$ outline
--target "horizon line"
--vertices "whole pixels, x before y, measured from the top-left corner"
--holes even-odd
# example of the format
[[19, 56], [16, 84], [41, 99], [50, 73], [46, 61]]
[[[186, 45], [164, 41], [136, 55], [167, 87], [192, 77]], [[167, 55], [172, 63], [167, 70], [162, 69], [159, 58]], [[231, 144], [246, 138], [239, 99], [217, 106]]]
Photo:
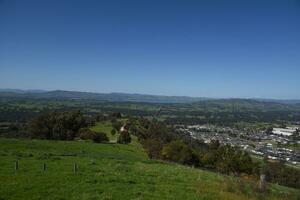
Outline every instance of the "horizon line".
[[118, 92], [109, 92], [89, 91], [78, 90], [58, 89], [29, 89], [11, 88], [0, 88], [0, 92], [7, 90], [7, 92], [12, 92], [16, 93], [17, 90], [30, 93], [31, 92], [36, 91], [40, 91], [41, 93], [46, 92], [53, 92], [57, 91], [70, 92], [80, 92], [84, 93], [103, 94], [119, 94], [138, 95], [156, 96], [167, 97], [173, 97], [192, 98], [201, 98], [209, 100], [210, 99], [240, 99], [257, 100], [255, 99], [262, 100], [279, 100], [286, 101], [284, 100], [291, 101], [300, 101], [300, 97], [299, 99], [293, 98], [280, 98], [260, 97], [215, 97], [199, 96], [179, 95], [173, 95], [153, 94], [142, 93]]

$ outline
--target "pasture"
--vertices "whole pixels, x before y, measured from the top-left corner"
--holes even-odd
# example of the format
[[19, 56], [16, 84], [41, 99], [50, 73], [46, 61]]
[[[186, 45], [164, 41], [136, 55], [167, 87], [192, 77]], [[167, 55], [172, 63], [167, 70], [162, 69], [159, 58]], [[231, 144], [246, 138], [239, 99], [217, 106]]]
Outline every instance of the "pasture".
[[[0, 139], [0, 199], [254, 199], [258, 198], [265, 199], [297, 199], [298, 190], [273, 185], [269, 193], [260, 195], [245, 186], [245, 192], [235, 188], [227, 187], [236, 182], [228, 182], [228, 178], [214, 173], [175, 164], [166, 163], [148, 159], [141, 146], [135, 141], [129, 145], [111, 144], [98, 144], [90, 142], [78, 141], [58, 141], [36, 140], [6, 139]], [[15, 171], [15, 161], [19, 160], [19, 169]], [[73, 170], [73, 163], [77, 164], [77, 170], [75, 174]], [[44, 162], [46, 165], [46, 171], [42, 170]]]

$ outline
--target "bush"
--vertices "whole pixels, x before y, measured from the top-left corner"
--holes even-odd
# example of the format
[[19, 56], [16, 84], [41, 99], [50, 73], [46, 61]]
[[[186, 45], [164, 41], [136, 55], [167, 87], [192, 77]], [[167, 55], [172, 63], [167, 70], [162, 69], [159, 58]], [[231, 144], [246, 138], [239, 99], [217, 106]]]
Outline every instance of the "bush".
[[103, 142], [107, 142], [108, 140], [108, 138], [105, 133], [100, 133], [102, 132], [98, 133], [90, 130], [91, 129], [84, 128], [79, 131], [79, 135], [80, 139], [85, 140], [92, 140], [97, 143]]
[[114, 122], [112, 122], [112, 127], [118, 131], [120, 130], [123, 124], [122, 122], [116, 121]]
[[131, 137], [129, 132], [128, 131], [124, 131], [122, 132], [121, 132], [118, 138], [118, 141], [117, 142], [121, 144], [127, 144], [131, 142]]
[[93, 136], [94, 132], [87, 128], [82, 128], [81, 130], [80, 128], [78, 135], [80, 139], [84, 140], [88, 140], [93, 138]]
[[163, 159], [169, 160], [174, 162], [178, 162], [182, 164], [198, 165], [199, 163], [199, 161], [197, 157], [194, 153], [190, 148], [188, 148], [190, 147], [180, 140], [175, 140], [177, 141], [173, 141], [165, 145], [164, 146], [162, 150], [162, 155]]
[[115, 135], [116, 134], [116, 130], [114, 129], [111, 130], [111, 135]]
[[143, 146], [146, 152], [151, 159], [155, 158], [158, 159], [160, 158], [160, 155], [163, 147], [163, 143], [158, 140], [154, 139], [147, 139], [142, 141]]
[[109, 140], [106, 134], [101, 132], [99, 133], [95, 133], [93, 136], [92, 140], [97, 143], [104, 142], [108, 142]]

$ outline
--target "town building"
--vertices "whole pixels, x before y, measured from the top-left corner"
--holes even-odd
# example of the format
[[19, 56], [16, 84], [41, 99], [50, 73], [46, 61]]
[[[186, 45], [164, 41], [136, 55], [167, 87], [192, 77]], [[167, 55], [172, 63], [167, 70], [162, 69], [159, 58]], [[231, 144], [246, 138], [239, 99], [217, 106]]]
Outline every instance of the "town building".
[[297, 129], [292, 127], [289, 127], [285, 128], [273, 128], [273, 134], [278, 135], [286, 136], [290, 136], [294, 134], [295, 133]]

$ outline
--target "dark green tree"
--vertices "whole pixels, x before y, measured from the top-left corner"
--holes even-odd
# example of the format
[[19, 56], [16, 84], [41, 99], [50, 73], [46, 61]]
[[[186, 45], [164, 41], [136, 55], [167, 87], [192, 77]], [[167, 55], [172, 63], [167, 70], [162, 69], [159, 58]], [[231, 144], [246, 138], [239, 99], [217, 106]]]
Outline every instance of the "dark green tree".
[[56, 112], [52, 112], [43, 114], [33, 119], [29, 124], [28, 133], [31, 138], [36, 138], [54, 140], [72, 140], [76, 137], [78, 132], [80, 128], [87, 127], [87, 122], [85, 118], [79, 110], [73, 110], [75, 111]]
[[117, 142], [121, 144], [127, 144], [131, 142], [131, 137], [129, 132], [127, 131], [122, 131], [119, 136]]
[[111, 135], [115, 135], [116, 133], [116, 129], [112, 129], [111, 131]]

